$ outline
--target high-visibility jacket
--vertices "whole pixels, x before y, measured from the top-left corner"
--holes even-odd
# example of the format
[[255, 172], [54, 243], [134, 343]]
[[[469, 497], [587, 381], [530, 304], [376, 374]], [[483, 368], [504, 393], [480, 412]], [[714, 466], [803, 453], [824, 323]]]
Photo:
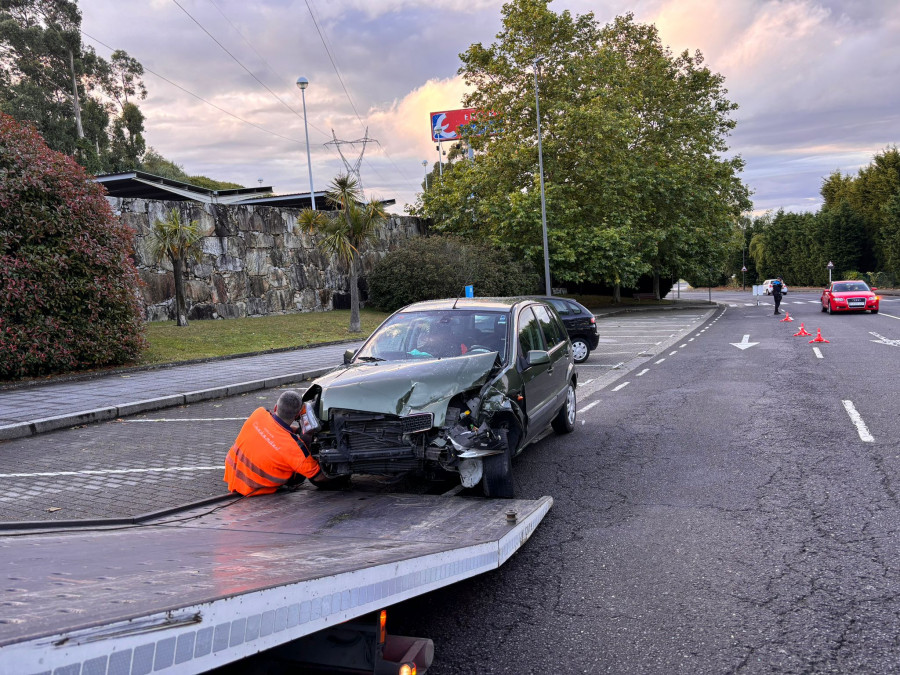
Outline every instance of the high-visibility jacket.
[[227, 456], [224, 479], [230, 491], [236, 491], [243, 495], [255, 495], [272, 493], [297, 473], [312, 479], [321, 472], [318, 462], [311, 455], [302, 440], [290, 430], [289, 426], [274, 414], [261, 407], [253, 412], [243, 426]]

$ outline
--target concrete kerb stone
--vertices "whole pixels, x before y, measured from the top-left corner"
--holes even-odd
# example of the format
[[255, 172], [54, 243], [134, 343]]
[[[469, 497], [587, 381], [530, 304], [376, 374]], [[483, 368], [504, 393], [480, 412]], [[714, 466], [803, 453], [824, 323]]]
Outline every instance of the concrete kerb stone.
[[118, 416], [118, 407], [108, 407], [88, 411], [84, 411], [36, 420], [31, 423], [34, 429], [34, 434], [38, 434], [78, 425], [92, 423], [114, 419]]
[[34, 434], [34, 429], [32, 423], [28, 422], [24, 422], [1, 426], [0, 427], [0, 441], [7, 440], [11, 440], [28, 437]]
[[140, 413], [183, 405], [186, 397], [182, 394], [173, 395], [124, 404], [118, 407], [118, 417], [123, 417]]

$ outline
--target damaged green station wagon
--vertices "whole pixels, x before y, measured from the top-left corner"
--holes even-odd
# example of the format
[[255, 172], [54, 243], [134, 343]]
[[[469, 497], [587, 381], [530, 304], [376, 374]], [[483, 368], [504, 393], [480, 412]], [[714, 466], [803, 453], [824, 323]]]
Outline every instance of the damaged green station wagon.
[[325, 471], [334, 476], [369, 474], [394, 476], [411, 472], [435, 473], [436, 468], [459, 473], [463, 487], [481, 486], [486, 497], [513, 497], [511, 460], [550, 425], [559, 433], [570, 433], [575, 425], [577, 380], [571, 346], [561, 319], [547, 303], [533, 299], [501, 298], [456, 299], [419, 302], [393, 313], [356, 352], [345, 353], [345, 365], [314, 381], [303, 396], [305, 403], [300, 422], [312, 439], [312, 451]]

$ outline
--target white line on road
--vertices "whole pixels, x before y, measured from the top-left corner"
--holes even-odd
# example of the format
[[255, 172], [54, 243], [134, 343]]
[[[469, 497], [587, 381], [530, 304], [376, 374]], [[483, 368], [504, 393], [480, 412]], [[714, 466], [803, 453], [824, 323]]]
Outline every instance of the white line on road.
[[680, 345], [678, 349], [683, 348], [687, 346], [686, 342], [685, 344]]
[[130, 423], [137, 422], [196, 422], [219, 421], [227, 421], [246, 420], [246, 417], [227, 417], [225, 418], [177, 418], [165, 419], [161, 418], [157, 419], [132, 419], [122, 420], [122, 422]]
[[650, 371], [648, 370], [650, 369], [646, 368], [644, 369], [635, 376], [639, 377], [648, 372]]
[[670, 356], [677, 354], [677, 350], [675, 351], [670, 352]]
[[600, 403], [600, 401], [595, 401], [580, 409], [579, 412], [584, 413], [586, 412]]
[[891, 315], [890, 314], [880, 313], [880, 316], [883, 316], [900, 320], [900, 317]]
[[814, 347], [813, 350], [816, 355], [817, 358], [821, 359], [825, 358], [824, 357], [821, 351], [818, 347]]
[[655, 362], [655, 365], [661, 364], [664, 360], [665, 362], [665, 358], [662, 358]]
[[851, 401], [847, 400], [843, 400], [842, 403], [851, 420], [856, 427], [862, 441], [867, 442], [874, 442], [874, 438], [869, 431], [863, 420]]
[[614, 388], [613, 389], [612, 391], [618, 391], [622, 389], [627, 386], [630, 382], [623, 382], [625, 383], [621, 384]]
[[223, 464], [218, 466], [196, 466], [174, 467], [165, 467], [134, 469], [114, 469], [92, 470], [73, 471], [26, 473], [0, 474], [0, 478], [49, 477], [92, 475], [128, 474], [137, 473], [158, 473], [192, 471], [221, 471], [225, 468]]
[[584, 381], [580, 383], [584, 386], [593, 382], [595, 378], [591, 378], [591, 379], [584, 380]]
[[694, 341], [695, 338], [691, 338], [687, 341], [690, 342]]

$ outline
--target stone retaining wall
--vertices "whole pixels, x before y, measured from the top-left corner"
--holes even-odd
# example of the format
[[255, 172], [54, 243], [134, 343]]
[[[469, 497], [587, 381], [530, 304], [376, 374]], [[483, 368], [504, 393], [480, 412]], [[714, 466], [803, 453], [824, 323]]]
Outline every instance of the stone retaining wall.
[[[143, 284], [142, 293], [147, 321], [171, 320], [175, 319], [173, 271], [169, 260], [156, 261], [150, 254], [147, 239], [152, 223], [165, 217], [172, 208], [179, 210], [182, 220], [197, 220], [204, 231], [202, 261], [188, 266], [185, 277], [185, 293], [189, 319], [228, 318], [326, 310], [349, 307], [349, 271], [332, 256], [325, 255], [317, 246], [319, 236], [302, 232], [295, 226], [300, 210], [261, 206], [204, 205], [192, 202], [167, 202], [150, 200], [110, 198], [113, 210], [136, 231], [135, 258]], [[425, 233], [425, 223], [421, 219], [404, 216], [392, 216], [361, 251], [360, 279], [364, 279], [379, 259], [408, 239]]]

